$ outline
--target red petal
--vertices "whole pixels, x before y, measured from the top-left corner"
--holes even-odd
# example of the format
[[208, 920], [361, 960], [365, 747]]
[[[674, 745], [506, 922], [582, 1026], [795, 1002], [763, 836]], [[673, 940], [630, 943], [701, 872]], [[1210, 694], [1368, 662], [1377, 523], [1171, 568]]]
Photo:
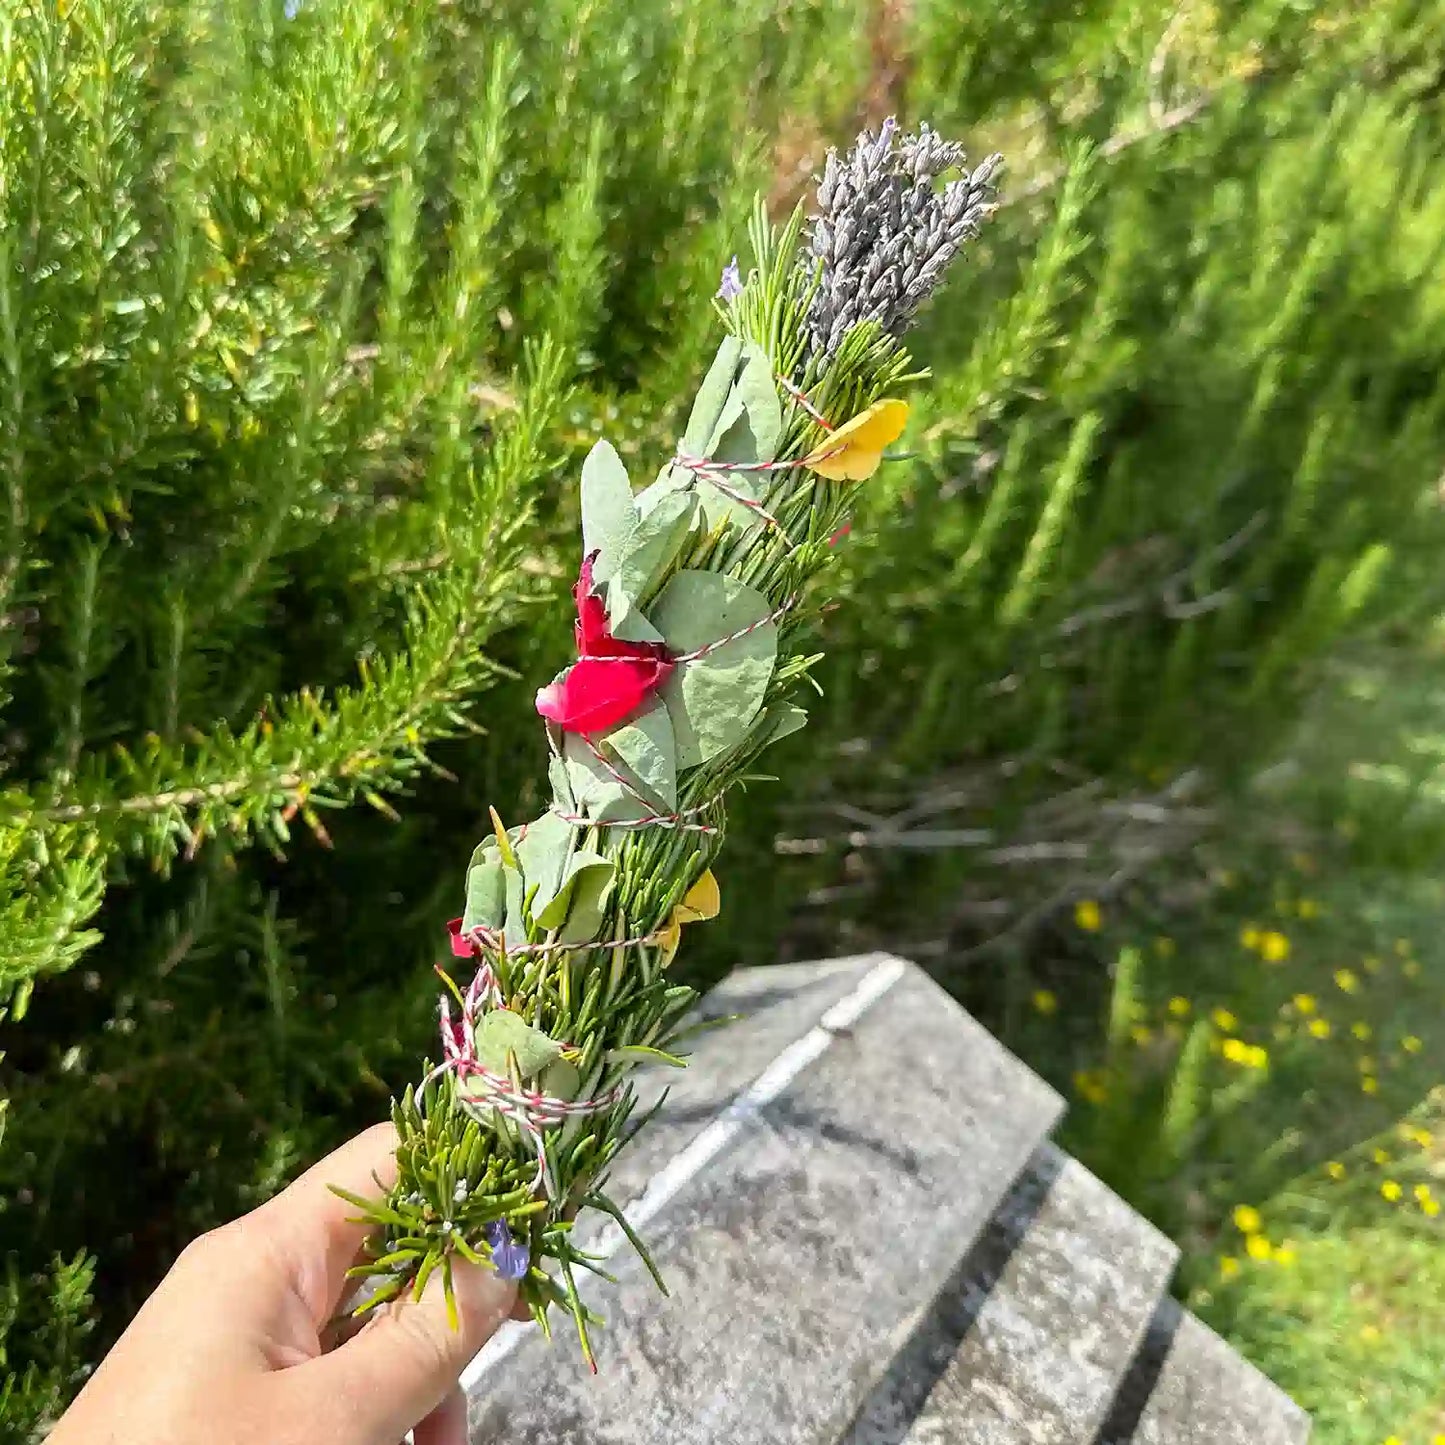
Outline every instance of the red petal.
[[616, 725], [638, 709], [671, 672], [673, 664], [650, 649], [647, 655], [626, 657], [615, 660], [582, 660], [572, 666], [560, 679], [537, 693], [537, 712], [569, 733], [594, 734]]
[[592, 574], [596, 553], [584, 558], [573, 593], [577, 611], [575, 634], [579, 656], [608, 655], [608, 622], [605, 603], [601, 598], [593, 595]]
[[461, 937], [462, 918], [458, 917], [448, 921], [447, 926], [450, 937], [451, 950], [454, 956], [461, 958], [471, 957], [475, 952], [475, 948], [471, 941]]

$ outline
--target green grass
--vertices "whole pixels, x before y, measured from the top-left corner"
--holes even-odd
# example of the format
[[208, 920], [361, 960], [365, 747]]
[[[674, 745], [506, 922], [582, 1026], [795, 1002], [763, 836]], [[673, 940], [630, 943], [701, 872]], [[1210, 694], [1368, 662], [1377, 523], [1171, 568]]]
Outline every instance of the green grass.
[[1201, 1314], [1313, 1415], [1315, 1445], [1439, 1445], [1445, 1438], [1445, 1255], [1437, 1230], [1432, 1236], [1398, 1215], [1383, 1213], [1376, 1222], [1327, 1227], [1316, 1234], [1298, 1235], [1294, 1263], [1248, 1262], [1231, 1283], [1195, 1303]]
[[1439, 693], [1438, 663], [1382, 655], [1342, 670], [1281, 764], [1169, 876], [1118, 897], [1082, 900], [1049, 941], [1018, 962], [999, 1010], [1009, 1042], [1071, 1097], [1065, 1146], [1170, 1234], [1184, 1251], [1176, 1287], [1194, 1309], [1310, 1412], [1318, 1445], [1445, 1445], [1445, 940], [1445, 881], [1426, 865], [1438, 813], [1437, 744], [1427, 704]]

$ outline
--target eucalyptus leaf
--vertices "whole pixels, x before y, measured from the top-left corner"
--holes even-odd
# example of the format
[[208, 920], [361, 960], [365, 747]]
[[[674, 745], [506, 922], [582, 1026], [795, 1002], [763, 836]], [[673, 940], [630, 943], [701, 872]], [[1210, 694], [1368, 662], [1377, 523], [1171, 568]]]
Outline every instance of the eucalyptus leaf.
[[562, 1046], [541, 1031], [528, 1024], [518, 1015], [506, 1009], [493, 1009], [486, 1013], [478, 1023], [475, 1030], [477, 1057], [484, 1066], [495, 1073], [504, 1074], [510, 1072], [509, 1055], [515, 1056], [519, 1073], [524, 1080], [533, 1079], [562, 1055]]
[[548, 775], [553, 791], [554, 805], [570, 815], [577, 815], [580, 810], [580, 806], [574, 792], [564, 757], [557, 752], [549, 756]]
[[559, 929], [570, 916], [576, 890], [584, 877], [591, 879], [591, 891], [598, 893], [611, 877], [615, 867], [612, 860], [590, 850], [577, 850], [567, 858], [562, 875], [549, 899], [543, 900], [540, 893], [533, 901], [533, 919], [536, 926], [545, 929]]
[[565, 766], [569, 785], [578, 807], [590, 819], [601, 824], [633, 820], [647, 815], [648, 808], [611, 775], [581, 738], [569, 734], [564, 745]]
[[692, 455], [704, 455], [707, 442], [712, 438], [735, 380], [739, 363], [743, 354], [743, 344], [738, 337], [730, 335], [724, 338], [698, 391], [681, 441], [681, 450]]
[[532, 908], [534, 917], [546, 909], [561, 888], [574, 845], [574, 829], [570, 823], [550, 811], [528, 824], [516, 843], [516, 852], [528, 894], [534, 892]]
[[650, 590], [664, 570], [673, 562], [697, 517], [697, 499], [689, 493], [671, 493], [660, 498], [647, 516], [639, 519], [608, 583], [607, 604], [610, 626], [614, 636], [625, 641], [653, 642], [661, 639], [653, 624], [638, 611], [637, 604]]
[[564, 1100], [571, 1100], [577, 1097], [581, 1080], [577, 1068], [565, 1058], [559, 1058], [543, 1071], [538, 1082], [540, 1087], [545, 1093]]
[[607, 733], [600, 745], [618, 756], [625, 765], [629, 779], [636, 779], [648, 797], [656, 800], [661, 808], [671, 811], [676, 806], [676, 751], [672, 724], [667, 708], [659, 698], [655, 698], [626, 724]]
[[782, 410], [771, 364], [765, 351], [755, 343], [749, 342], [744, 349], [744, 364], [710, 437], [705, 455], [716, 460], [734, 462], [768, 462], [775, 458], [783, 426]]
[[506, 907], [506, 892], [504, 871], [499, 852], [493, 844], [489, 852], [484, 852], [480, 861], [474, 861], [467, 874], [466, 903], [463, 918], [463, 929], [468, 930], [480, 925], [490, 930], [500, 929], [505, 921]]
[[678, 770], [694, 766], [735, 745], [745, 735], [763, 701], [774, 666], [777, 647], [777, 624], [766, 620], [773, 609], [765, 595], [729, 576], [685, 569], [670, 579], [652, 608], [652, 617], [672, 651], [682, 655], [703, 649], [755, 623], [763, 624], [694, 661], [678, 664], [660, 691], [673, 725]]
[[579, 870], [574, 876], [569, 889], [569, 899], [566, 917], [558, 933], [558, 941], [567, 944], [579, 944], [591, 942], [597, 937], [602, 925], [606, 898], [615, 878], [615, 864], [610, 860], [605, 860], [607, 867], [589, 866]]
[[[517, 844], [517, 855], [521, 868], [525, 893], [530, 896], [530, 922], [534, 927], [547, 930], [558, 929], [566, 922], [571, 911], [575, 891], [583, 879], [588, 880], [588, 896], [595, 900], [611, 877], [615, 867], [612, 860], [594, 851], [577, 847], [577, 832], [571, 824], [550, 811], [529, 825]], [[509, 918], [509, 922], [525, 926], [525, 920]]]
[[673, 493], [686, 491], [692, 488], [695, 475], [691, 469], [670, 460], [661, 467], [655, 480], [641, 491], [635, 495], [634, 502], [640, 517], [645, 517], [652, 511], [662, 497]]
[[625, 466], [610, 442], [598, 441], [587, 455], [581, 472], [581, 503], [584, 557], [599, 553], [593, 571], [594, 582], [601, 584], [612, 575], [621, 557], [627, 552], [630, 539], [638, 524], [638, 517]]

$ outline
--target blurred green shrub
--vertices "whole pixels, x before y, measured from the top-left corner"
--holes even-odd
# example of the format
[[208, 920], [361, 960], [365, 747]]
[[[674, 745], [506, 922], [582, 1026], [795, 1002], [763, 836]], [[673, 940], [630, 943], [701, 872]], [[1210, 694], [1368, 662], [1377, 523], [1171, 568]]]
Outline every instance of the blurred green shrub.
[[[158, 0], [22, 0], [0, 16], [0, 550], [6, 774], [0, 800], [0, 979], [14, 1016], [3, 1074], [12, 1110], [0, 1164], [0, 1244], [11, 1258], [3, 1428], [18, 1439], [44, 1420], [186, 1237], [266, 1195], [321, 1146], [374, 1115], [428, 1044], [436, 933], [487, 801], [511, 814], [539, 781], [531, 692], [566, 650], [574, 529], [570, 465], [601, 428], [640, 463], [660, 459], [713, 327], [706, 303], [755, 189], [791, 201], [827, 142], [890, 107], [1011, 155], [1013, 195], [918, 341], [937, 374], [910, 439], [917, 461], [881, 472], [845, 552], [854, 601], [828, 620], [827, 698], [796, 747], [795, 792], [759, 790], [738, 815], [723, 889], [750, 899], [685, 962], [702, 978], [737, 962], [882, 938], [935, 960], [1032, 934], [1079, 897], [1109, 897], [1197, 839], [1234, 787], [1287, 734], [1319, 664], [1345, 636], [1412, 635], [1436, 604], [1445, 197], [1436, 99], [1445, 29], [1428, 6], [1091, 4], [981, 7], [739, 3], [303, 0], [299, 6]], [[101, 1329], [82, 1347], [92, 1248]]]

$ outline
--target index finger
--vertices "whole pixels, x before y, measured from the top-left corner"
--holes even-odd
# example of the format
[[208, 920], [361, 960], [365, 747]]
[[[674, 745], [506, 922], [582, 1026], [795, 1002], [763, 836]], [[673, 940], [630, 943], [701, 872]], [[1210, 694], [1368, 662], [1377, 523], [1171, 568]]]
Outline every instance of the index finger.
[[346, 1275], [374, 1226], [359, 1218], [356, 1207], [333, 1192], [333, 1185], [363, 1198], [380, 1198], [395, 1181], [397, 1135], [390, 1122], [369, 1128], [314, 1165], [277, 1196], [256, 1210], [253, 1217], [282, 1253], [291, 1274], [318, 1327], [331, 1318], [347, 1285]]

